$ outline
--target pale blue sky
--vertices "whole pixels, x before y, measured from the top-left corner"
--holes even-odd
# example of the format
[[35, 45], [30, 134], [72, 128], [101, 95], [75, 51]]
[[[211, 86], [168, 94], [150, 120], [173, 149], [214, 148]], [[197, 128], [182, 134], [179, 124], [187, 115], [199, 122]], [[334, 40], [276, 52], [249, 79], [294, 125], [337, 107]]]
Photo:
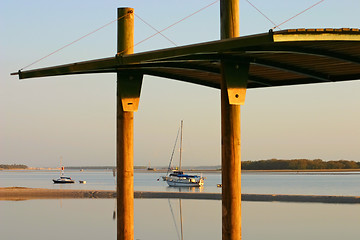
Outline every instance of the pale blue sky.
[[[32, 166], [57, 166], [61, 155], [65, 165], [115, 165], [115, 74], [103, 74], [41, 78], [21, 81], [10, 74], [105, 24], [116, 18], [117, 7], [135, 7], [135, 13], [159, 30], [164, 28], [214, 1], [210, 0], [141, 0], [125, 1], [103, 0], [99, 1], [71, 0], [56, 1], [52, 0], [0, 0], [0, 163], [20, 163]], [[242, 160], [254, 160], [276, 158], [302, 158], [332, 160], [344, 159], [360, 161], [360, 80], [350, 82], [248, 90], [245, 104], [242, 108]], [[220, 165], [220, 94], [218, 90], [171, 80], [146, 76], [143, 83], [139, 109], [135, 114], [135, 165], [167, 165], [170, 157], [180, 120], [184, 119], [184, 156], [183, 165]], [[338, 28], [343, 27], [360, 28], [360, 0], [325, 0], [324, 2], [282, 26], [281, 29], [296, 28]], [[113, 56], [116, 51], [116, 22], [94, 34], [34, 65], [29, 69]], [[163, 33], [178, 45], [183, 45], [219, 39], [219, 2]], [[317, 0], [275, 0], [271, 1], [251, 0], [260, 10], [276, 23], [280, 23], [317, 2]], [[240, 0], [240, 35], [246, 35], [267, 32], [273, 25], [244, 0]], [[167, 40], [159, 35], [135, 47], [135, 52], [164, 48], [174, 46]], [[153, 30], [135, 17], [135, 44], [153, 34]]]

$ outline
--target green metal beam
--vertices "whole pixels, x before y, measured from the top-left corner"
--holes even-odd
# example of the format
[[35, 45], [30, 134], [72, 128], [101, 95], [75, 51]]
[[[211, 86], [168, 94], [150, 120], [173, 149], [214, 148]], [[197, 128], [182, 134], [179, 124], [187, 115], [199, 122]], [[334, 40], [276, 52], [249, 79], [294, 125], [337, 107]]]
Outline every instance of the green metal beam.
[[51, 67], [17, 72], [11, 75], [19, 75], [19, 79], [53, 76], [69, 74], [77, 74], [92, 70], [105, 70], [119, 67], [123, 65], [164, 60], [171, 60], [174, 58], [189, 56], [196, 56], [197, 54], [210, 53], [215, 54], [222, 52], [230, 51], [235, 48], [249, 46], [254, 46], [272, 42], [272, 36], [268, 34], [260, 34], [247, 37], [235, 38], [191, 45], [165, 49], [140, 53], [125, 55], [118, 55], [114, 57], [100, 59], [96, 60], [80, 62]]
[[[183, 81], [219, 88], [220, 84], [220, 62], [227, 59], [241, 63], [251, 62], [250, 63], [293, 73], [304, 76], [300, 82], [299, 78], [293, 79], [289, 76], [289, 80], [273, 81], [257, 74], [250, 71], [248, 88], [298, 84], [310, 83], [359, 79], [360, 72], [356, 71], [357, 65], [349, 65], [351, 70], [340, 75], [329, 76], [326, 71], [319, 71], [276, 59], [276, 53], [290, 53], [296, 61], [296, 55], [303, 56], [311, 55], [319, 57], [319, 65], [321, 58], [353, 64], [360, 64], [359, 44], [360, 40], [360, 31], [355, 29], [346, 29], [304, 30], [300, 29], [276, 32], [272, 32], [244, 37], [234, 38], [166, 49], [125, 55], [117, 55], [112, 57], [57, 66], [17, 72], [11, 75], [19, 75], [20, 79], [76, 74], [111, 73], [119, 71], [131, 73], [136, 72], [150, 75], [173, 78]], [[177, 69], [182, 69], [187, 72], [182, 75]], [[207, 74], [213, 77], [209, 80], [205, 79]]]
[[122, 56], [121, 63], [125, 64], [129, 64], [149, 61], [172, 60], [181, 57], [195, 56], [198, 54], [215, 54], [232, 51], [235, 49], [240, 48], [272, 43], [272, 34], [267, 33], [263, 34], [221, 40], [191, 45], [165, 49], [135, 54]]
[[304, 55], [311, 55], [321, 57], [331, 58], [337, 60], [356, 64], [360, 64], [360, 57], [351, 56], [347, 54], [335, 53], [337, 52], [330, 51], [323, 49], [315, 48], [317, 49], [304, 47], [296, 46], [285, 46], [273, 45], [271, 46], [261, 46], [254, 48], [245, 48], [244, 51], [247, 54], [253, 54], [280, 53], [286, 53]]
[[166, 78], [168, 78], [185, 82], [190, 83], [191, 83], [203, 86], [220, 89], [220, 83], [215, 83], [188, 76], [179, 75], [172, 73], [168, 73], [159, 71], [155, 69], [147, 69], [142, 71], [143, 73], [148, 75]]
[[268, 79], [263, 78], [261, 77], [250, 75], [248, 77], [248, 88], [263, 87], [269, 87], [273, 86], [273, 83]]
[[322, 82], [330, 82], [329, 76], [325, 74], [315, 71], [299, 67], [294, 65], [277, 62], [262, 59], [258, 58], [254, 58], [250, 61], [254, 64], [260, 65], [272, 68], [290, 72], [300, 75], [306, 76], [315, 79], [319, 80]]
[[77, 74], [81, 74], [87, 71], [88, 72], [94, 70], [116, 68], [119, 64], [116, 57], [107, 58], [89, 61], [80, 62], [76, 63], [68, 64], [57, 66], [44, 68], [25, 71], [20, 71], [16, 73], [12, 73], [12, 75], [19, 75], [19, 79], [36, 78], [41, 77], [56, 76], [60, 75]]

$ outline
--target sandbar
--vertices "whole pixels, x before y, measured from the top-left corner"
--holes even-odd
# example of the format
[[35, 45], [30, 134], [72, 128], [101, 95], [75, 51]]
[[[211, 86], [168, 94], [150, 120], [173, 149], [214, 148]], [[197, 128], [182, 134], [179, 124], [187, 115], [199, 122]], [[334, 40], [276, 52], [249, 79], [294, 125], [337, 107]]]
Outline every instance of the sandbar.
[[[116, 198], [116, 191], [108, 190], [85, 190], [63, 189], [26, 188], [22, 187], [7, 187], [3, 188], [0, 188], [0, 200], [11, 200], [15, 201], [37, 199], [85, 199]], [[302, 202], [325, 203], [360, 203], [360, 196], [345, 196], [323, 195], [298, 195], [276, 194], [242, 194], [242, 201], [271, 202]], [[139, 191], [134, 191], [134, 198], [149, 199], [175, 198], [182, 199], [214, 200], [221, 200], [222, 198], [221, 193], [186, 192], [161, 192]]]

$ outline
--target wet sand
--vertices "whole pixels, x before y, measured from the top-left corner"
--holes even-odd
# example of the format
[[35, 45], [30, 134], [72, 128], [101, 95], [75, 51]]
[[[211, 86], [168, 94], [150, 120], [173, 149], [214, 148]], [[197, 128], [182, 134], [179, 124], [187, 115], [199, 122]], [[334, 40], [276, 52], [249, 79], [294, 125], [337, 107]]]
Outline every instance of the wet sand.
[[116, 191], [96, 190], [83, 190], [61, 189], [53, 189], [35, 188], [13, 187], [8, 187], [6, 188], [0, 188], [0, 200], [15, 200], [38, 199], [48, 199], [71, 198], [116, 198]]
[[[31, 188], [13, 187], [9, 187], [7, 188], [0, 188], [0, 200], [12, 200], [16, 201], [20, 200], [41, 199], [74, 199], [89, 198], [87, 199], [96, 198], [116, 198], [116, 191], [100, 190], [88, 190], [56, 189]], [[242, 201], [258, 201], [262, 202], [266, 201], [287, 202], [307, 202], [330, 203], [360, 203], [360, 196], [343, 196], [309, 195], [295, 195], [273, 194], [242, 194]], [[152, 198], [172, 198], [208, 200], [221, 200], [221, 193], [182, 192], [160, 192], [134, 191], [134, 197], [143, 199]]]

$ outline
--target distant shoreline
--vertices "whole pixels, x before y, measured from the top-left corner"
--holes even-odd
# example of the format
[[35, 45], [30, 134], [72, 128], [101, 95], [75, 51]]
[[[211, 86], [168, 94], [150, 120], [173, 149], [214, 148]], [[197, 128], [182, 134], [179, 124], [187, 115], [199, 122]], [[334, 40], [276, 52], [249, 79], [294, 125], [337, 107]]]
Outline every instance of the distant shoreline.
[[[250, 172], [258, 173], [265, 172], [263, 173], [270, 172], [268, 173], [275, 172], [289, 172], [293, 173], [302, 172], [360, 172], [360, 169], [316, 169], [298, 170], [285, 169], [281, 170], [241, 170], [242, 173], [252, 173]], [[205, 169], [185, 169], [182, 171], [187, 172], [206, 173], [221, 173], [220, 169], [213, 170]], [[158, 170], [133, 170], [136, 172], [150, 172], [148, 173], [155, 172], [165, 173], [168, 171], [164, 169], [160, 169]]]
[[[288, 160], [284, 159], [275, 159], [251, 161], [241, 161], [241, 168], [243, 172], [355, 172], [360, 171], [360, 162], [358, 162], [347, 160], [336, 160], [324, 161], [320, 159], [308, 160], [310, 159], [292, 159]], [[201, 165], [199, 166], [183, 166], [181, 170], [188, 172], [215, 172], [221, 172], [221, 165]], [[20, 170], [24, 169], [33, 170], [60, 170], [60, 167], [55, 168], [33, 167], [29, 167], [23, 164], [0, 164], [0, 170]], [[66, 170], [76, 170], [80, 171], [89, 170], [103, 170], [114, 171], [117, 166], [83, 166], [65, 166]], [[134, 171], [139, 172], [168, 172], [168, 166], [154, 166], [134, 165]]]
[[[245, 173], [303, 173], [330, 172], [360, 172], [360, 169], [311, 169], [299, 170], [284, 169], [280, 170], [243, 170], [240, 172]], [[30, 167], [32, 168], [22, 169], [0, 169], [0, 171], [58, 171], [61, 169], [59, 168], [36, 168]], [[203, 173], [221, 173], [221, 169], [183, 169], [184, 172]], [[134, 169], [134, 172], [141, 173], [165, 173], [168, 171], [165, 169], [156, 169], [152, 170], [142, 169]], [[106, 168], [98, 168], [92, 167], [94, 168], [86, 168], [80, 169], [82, 170], [86, 171], [99, 170], [103, 170], [112, 171], [112, 169]], [[79, 169], [72, 168], [68, 168], [69, 171], [79, 171], [81, 170]]]

